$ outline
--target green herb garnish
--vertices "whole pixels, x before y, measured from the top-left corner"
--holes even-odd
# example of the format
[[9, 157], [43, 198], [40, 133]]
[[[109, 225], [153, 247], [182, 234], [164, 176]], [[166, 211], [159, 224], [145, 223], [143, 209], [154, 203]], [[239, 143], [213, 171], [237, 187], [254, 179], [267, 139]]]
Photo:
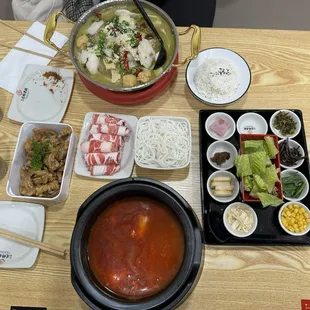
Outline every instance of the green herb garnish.
[[107, 44], [106, 35], [103, 31], [100, 31], [99, 34], [98, 49], [96, 51], [96, 55], [98, 56], [102, 56], [106, 53], [103, 51], [107, 48]]
[[130, 36], [130, 40], [129, 43], [130, 41], [130, 45], [133, 49], [134, 48], [138, 47], [139, 43], [139, 41], [135, 34], [131, 34]]
[[50, 145], [49, 140], [46, 140], [41, 144], [34, 140], [32, 142], [32, 150], [33, 152], [31, 160], [31, 168], [34, 170], [42, 170], [43, 168], [43, 164], [44, 156], [50, 152]]

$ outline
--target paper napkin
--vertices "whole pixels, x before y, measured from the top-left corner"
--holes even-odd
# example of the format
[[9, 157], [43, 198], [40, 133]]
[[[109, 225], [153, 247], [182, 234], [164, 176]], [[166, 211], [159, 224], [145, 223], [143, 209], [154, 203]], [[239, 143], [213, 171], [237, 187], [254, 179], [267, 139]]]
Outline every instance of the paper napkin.
[[[15, 93], [18, 83], [25, 67], [28, 64], [48, 65], [51, 60], [23, 52], [15, 50], [11, 50], [0, 63], [0, 87], [12, 93]], [[54, 49], [50, 48], [45, 45], [38, 42], [24, 35], [17, 43], [16, 46], [22, 48], [27, 49], [43, 54], [54, 57], [57, 53]], [[27, 32], [32, 35], [42, 40], [44, 35], [45, 26], [39, 22], [34, 22]], [[68, 38], [56, 31], [53, 36], [52, 41], [60, 48], [67, 42]]]

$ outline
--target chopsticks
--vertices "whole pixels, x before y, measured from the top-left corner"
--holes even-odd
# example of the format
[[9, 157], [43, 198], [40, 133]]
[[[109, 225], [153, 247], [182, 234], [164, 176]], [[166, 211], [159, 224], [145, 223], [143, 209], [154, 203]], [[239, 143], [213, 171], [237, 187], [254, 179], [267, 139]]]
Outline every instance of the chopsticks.
[[50, 244], [35, 240], [26, 237], [6, 230], [2, 228], [0, 228], [0, 236], [7, 238], [8, 238], [17, 242], [23, 244], [27, 246], [38, 248], [50, 254], [53, 254], [59, 256], [65, 256], [66, 254], [66, 250]]
[[37, 56], [42, 57], [47, 59], [61, 62], [67, 65], [71, 65], [71, 64], [66, 62], [66, 61], [59, 59], [57, 59], [53, 57], [43, 54], [37, 52], [22, 48], [16, 46], [12, 46], [4, 44], [0, 42], [0, 46], [1, 46], [5, 47], [9, 49], [14, 49], [20, 51]]
[[[30, 34], [29, 33], [19, 29], [7, 23], [1, 19], [0, 18], [0, 23], [18, 32], [23, 35], [27, 36], [32, 39], [42, 44], [43, 44], [48, 47], [54, 49], [53, 47], [44, 41]], [[64, 51], [60, 50], [56, 51], [63, 55], [69, 58], [69, 57]]]

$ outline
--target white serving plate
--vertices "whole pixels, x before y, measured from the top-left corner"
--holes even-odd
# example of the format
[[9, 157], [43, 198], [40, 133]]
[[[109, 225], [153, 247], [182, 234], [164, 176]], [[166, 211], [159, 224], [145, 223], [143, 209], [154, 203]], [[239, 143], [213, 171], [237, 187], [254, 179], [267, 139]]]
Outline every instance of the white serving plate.
[[[187, 67], [186, 72], [186, 81], [189, 88], [192, 93], [196, 98], [204, 103], [214, 105], [222, 105], [231, 104], [242, 97], [248, 90], [250, 86], [251, 82], [251, 72], [250, 68], [245, 59], [235, 52], [231, 50], [223, 48], [210, 48], [201, 51], [195, 59], [190, 61]], [[198, 67], [204, 63], [206, 59], [222, 59], [230, 62], [235, 68], [237, 72], [239, 79], [239, 85], [235, 93], [228, 99], [224, 101], [209, 101], [199, 93], [194, 82], [194, 78]]]
[[[0, 201], [0, 228], [13, 232], [38, 241], [42, 241], [45, 218], [45, 210], [43, 206], [37, 204], [20, 202]], [[30, 268], [35, 262], [39, 252], [39, 248], [30, 247], [0, 236], [0, 268]]]
[[76, 174], [82, 176], [91, 178], [102, 179], [119, 179], [126, 178], [131, 176], [134, 164], [134, 144], [138, 120], [136, 116], [118, 114], [106, 113], [97, 113], [102, 115], [107, 114], [112, 115], [112, 116], [123, 119], [127, 124], [131, 134], [127, 137], [125, 137], [125, 143], [122, 151], [120, 164], [121, 168], [118, 172], [110, 176], [106, 175], [102, 176], [91, 176], [83, 157], [83, 154], [80, 149], [80, 146], [83, 141], [86, 141], [89, 133], [88, 131], [89, 127], [92, 123], [92, 114], [98, 114], [94, 112], [90, 112], [85, 115], [83, 126], [81, 132], [80, 138], [78, 144], [74, 170]]
[[[23, 123], [29, 121], [52, 122], [56, 123], [61, 121], [65, 113], [70, 99], [74, 81], [74, 72], [71, 70], [55, 67], [27, 64], [23, 72], [12, 100], [10, 108], [8, 112], [8, 117], [12, 120]], [[63, 78], [63, 82], [59, 82], [53, 93], [44, 85], [45, 78], [41, 75], [50, 71], [56, 72]]]
[[[146, 165], [142, 163], [135, 156], [135, 161], [137, 165], [143, 168], [149, 169], [160, 170], [171, 170], [182, 169], [186, 167], [190, 164], [192, 148], [192, 142], [191, 125], [188, 119], [183, 117], [163, 116], [146, 116], [141, 118], [140, 118], [138, 122], [137, 128], [139, 128], [139, 125], [142, 120], [150, 117], [160, 119], [164, 119], [176, 121], [182, 121], [186, 122], [188, 126], [189, 138], [189, 154], [187, 162], [182, 166], [176, 167], [163, 168], [153, 165]], [[135, 145], [135, 150], [138, 142], [138, 135], [136, 138]]]
[[[72, 173], [73, 167], [73, 161], [75, 153], [76, 143], [76, 138], [74, 132], [72, 128], [69, 124], [57, 123], [29, 122], [25, 122], [21, 127], [18, 138], [8, 179], [6, 190], [7, 194], [11, 197], [25, 200], [26, 199], [36, 200], [41, 202], [46, 201], [58, 202], [62, 202], [66, 200], [68, 196]], [[26, 153], [24, 149], [24, 144], [33, 134], [33, 128], [46, 128], [54, 130], [59, 132], [66, 127], [70, 127], [72, 131], [70, 138], [69, 146], [61, 184], [60, 191], [58, 195], [52, 198], [36, 197], [24, 196], [20, 195], [19, 189], [20, 177], [20, 169], [24, 166], [26, 159]]]

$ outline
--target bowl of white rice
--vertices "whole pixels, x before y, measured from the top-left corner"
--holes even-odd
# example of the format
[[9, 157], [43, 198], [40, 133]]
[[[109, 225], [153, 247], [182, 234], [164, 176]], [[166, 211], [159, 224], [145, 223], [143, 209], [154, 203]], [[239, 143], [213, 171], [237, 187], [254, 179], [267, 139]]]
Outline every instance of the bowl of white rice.
[[222, 48], [210, 48], [200, 52], [197, 58], [191, 61], [188, 65], [186, 71], [186, 78], [187, 84], [193, 95], [199, 100], [207, 104], [216, 105], [222, 105], [231, 104], [241, 98], [249, 89], [251, 82], [251, 70], [245, 59], [233, 51]]

